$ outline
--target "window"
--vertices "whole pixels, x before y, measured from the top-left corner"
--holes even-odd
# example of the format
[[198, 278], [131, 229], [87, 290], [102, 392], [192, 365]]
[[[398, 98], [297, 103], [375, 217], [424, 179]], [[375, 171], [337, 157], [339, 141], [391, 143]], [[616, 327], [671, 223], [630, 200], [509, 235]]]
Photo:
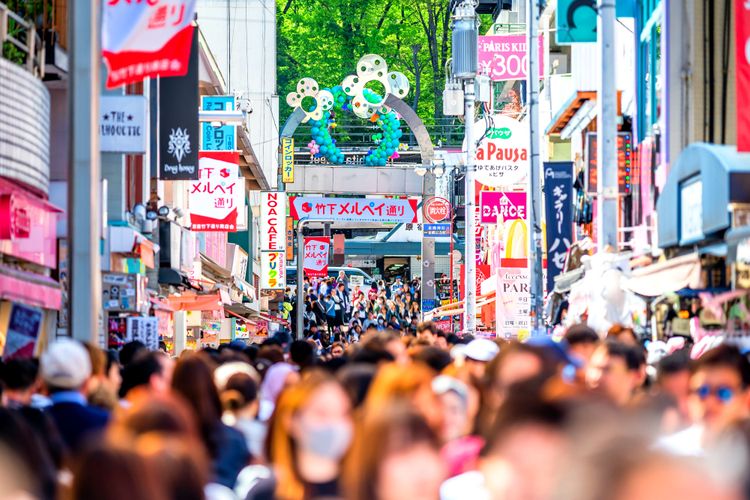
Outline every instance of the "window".
[[662, 11], [661, 0], [641, 0], [637, 25], [639, 32], [637, 72], [638, 100], [638, 135], [640, 141], [652, 134], [653, 127], [658, 121], [661, 115], [662, 107], [662, 87], [661, 66], [662, 56], [661, 52], [662, 18]]

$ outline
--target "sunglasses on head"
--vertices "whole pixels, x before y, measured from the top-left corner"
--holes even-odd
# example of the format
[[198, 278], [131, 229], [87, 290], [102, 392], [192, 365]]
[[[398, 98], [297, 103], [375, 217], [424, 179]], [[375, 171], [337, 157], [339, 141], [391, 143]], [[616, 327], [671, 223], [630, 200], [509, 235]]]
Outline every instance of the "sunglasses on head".
[[723, 403], [727, 403], [735, 396], [735, 391], [733, 388], [726, 386], [720, 386], [712, 387], [707, 385], [703, 385], [694, 390], [694, 392], [703, 402], [712, 394]]

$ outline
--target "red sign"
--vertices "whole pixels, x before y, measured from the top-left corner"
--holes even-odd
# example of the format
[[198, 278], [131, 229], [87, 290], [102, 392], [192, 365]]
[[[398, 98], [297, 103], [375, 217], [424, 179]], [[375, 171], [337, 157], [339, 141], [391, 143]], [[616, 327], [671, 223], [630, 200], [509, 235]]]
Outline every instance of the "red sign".
[[[478, 264], [476, 267], [476, 281], [475, 285], [476, 293], [476, 297], [481, 297], [481, 286], [484, 281], [492, 276], [491, 266], [482, 264]], [[462, 278], [460, 281], [459, 292], [462, 299], [465, 297], [465, 265], [460, 265], [460, 274]]]
[[451, 214], [451, 205], [449, 201], [440, 197], [431, 197], [424, 202], [423, 209], [423, 214], [427, 222], [438, 223], [449, 218]]
[[0, 195], [0, 239], [5, 239], [28, 238], [31, 230], [31, 221], [28, 213], [19, 197], [11, 193], [9, 194]]
[[737, 149], [741, 152], [750, 152], [750, 115], [748, 111], [750, 107], [750, 3], [746, 0], [735, 0], [736, 24], [736, 45], [735, 49], [736, 59], [737, 131]]
[[328, 275], [328, 266], [330, 246], [330, 241], [329, 237], [306, 237], [304, 245], [304, 275], [311, 277], [324, 277]]
[[193, 231], [204, 231], [235, 232], [237, 228], [238, 207], [244, 194], [243, 189], [244, 180], [239, 177], [239, 154], [235, 151], [199, 151], [199, 180], [189, 181], [188, 199], [190, 207], [190, 218]]
[[527, 208], [527, 197], [525, 192], [513, 192], [483, 191], [481, 194], [481, 224], [498, 224], [498, 217], [502, 217], [503, 222], [518, 219], [526, 220]]
[[108, 0], [104, 3], [102, 15], [102, 53], [108, 68], [107, 89], [142, 81], [146, 77], [155, 77], [184, 76], [188, 70], [188, 64], [194, 27], [193, 22], [197, 0]]

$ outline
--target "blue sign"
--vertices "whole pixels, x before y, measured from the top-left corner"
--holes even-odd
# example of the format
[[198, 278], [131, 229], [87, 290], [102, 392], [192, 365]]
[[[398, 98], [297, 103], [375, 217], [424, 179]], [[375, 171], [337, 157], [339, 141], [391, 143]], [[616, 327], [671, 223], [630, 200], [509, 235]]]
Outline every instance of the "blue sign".
[[554, 278], [563, 271], [568, 251], [573, 241], [573, 162], [544, 162], [544, 187], [546, 226], [547, 256], [547, 291], [551, 292], [554, 287]]
[[435, 299], [422, 299], [421, 303], [422, 309], [422, 314], [428, 313], [436, 308], [439, 302]]
[[204, 111], [235, 111], [236, 100], [234, 96], [201, 96], [201, 106]]
[[[232, 125], [220, 124], [217, 126], [211, 122], [201, 122], [201, 150], [208, 151], [232, 151], [236, 150], [236, 125]], [[201, 106], [204, 111], [234, 111], [236, 108], [236, 100], [234, 96], [201, 96]]]
[[452, 228], [450, 223], [435, 223], [429, 224], [423, 224], [423, 233], [425, 237], [450, 237]]
[[566, 44], [592, 42], [597, 42], [597, 0], [558, 0], [556, 16], [557, 22], [556, 38], [557, 44]]

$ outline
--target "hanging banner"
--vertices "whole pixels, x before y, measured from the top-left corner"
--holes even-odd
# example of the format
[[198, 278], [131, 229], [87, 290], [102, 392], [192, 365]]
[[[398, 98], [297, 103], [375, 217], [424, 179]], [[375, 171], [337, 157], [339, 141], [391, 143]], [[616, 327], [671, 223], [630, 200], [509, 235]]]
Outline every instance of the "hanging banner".
[[736, 31], [735, 46], [736, 59], [737, 133], [737, 148], [739, 152], [750, 152], [750, 115], [748, 111], [750, 107], [750, 3], [746, 0], [735, 0]]
[[146, 153], [149, 122], [148, 117], [148, 102], [145, 96], [137, 95], [101, 95], [100, 100], [100, 122], [99, 135], [101, 152], [108, 152], [141, 154]]
[[335, 198], [315, 197], [290, 197], [290, 215], [296, 220], [303, 218], [314, 220], [345, 221], [395, 223], [418, 223], [418, 201], [414, 199]]
[[330, 239], [327, 237], [306, 237], [304, 245], [304, 275], [311, 277], [326, 277], [328, 274], [328, 267], [330, 247]]
[[192, 231], [237, 232], [238, 207], [243, 205], [239, 202], [244, 199], [243, 186], [244, 180], [239, 177], [239, 152], [201, 151], [200, 155], [199, 168], [199, 179], [189, 183], [188, 198]]
[[160, 79], [159, 84], [159, 178], [163, 180], [198, 180], [199, 125], [199, 90], [198, 31], [195, 29], [188, 73], [184, 76]]
[[[527, 80], [528, 70], [527, 37], [524, 33], [519, 35], [491, 35], [478, 37], [478, 52], [479, 74], [487, 76], [493, 81], [518, 80]], [[540, 35], [538, 51], [539, 57], [539, 77], [542, 78], [544, 74], [544, 39]]]
[[295, 168], [294, 157], [294, 139], [289, 137], [281, 137], [282, 163], [282, 182], [287, 183], [293, 183], [294, 181]]
[[147, 1], [115, 0], [102, 1], [102, 54], [108, 70], [106, 87], [110, 89], [120, 86], [143, 81], [147, 77], [168, 77], [185, 75], [188, 71], [188, 60], [191, 53], [191, 43], [195, 29], [193, 23], [197, 0], [151, 0]]
[[512, 192], [482, 191], [480, 195], [481, 219], [481, 224], [498, 224], [499, 217], [503, 222], [517, 219], [521, 219], [525, 220], [527, 216], [527, 193], [523, 192]]
[[[530, 137], [528, 126], [523, 123], [504, 115], [493, 115], [491, 119], [491, 127], [488, 131], [485, 120], [477, 121], [475, 125], [477, 135], [483, 138], [477, 147], [474, 161], [476, 181], [484, 185], [492, 187], [510, 187], [516, 184], [527, 182], [530, 170], [529, 153]], [[464, 148], [467, 147], [464, 140]]]
[[285, 251], [279, 251], [275, 252], [265, 251], [261, 253], [261, 271], [260, 288], [263, 290], [281, 290], [285, 289], [286, 283], [286, 272]]
[[546, 232], [548, 268], [547, 277], [547, 290], [554, 290], [554, 278], [563, 271], [567, 253], [573, 241], [573, 162], [545, 162], [544, 167], [544, 185]]
[[286, 251], [286, 239], [285, 235], [286, 229], [286, 192], [265, 191], [261, 193], [260, 216], [260, 233], [261, 251]]
[[597, 0], [557, 0], [556, 21], [556, 41], [558, 45], [589, 42], [597, 42]]
[[[236, 150], [236, 125], [217, 124], [209, 121], [201, 122], [201, 150], [226, 150], [231, 151]], [[234, 111], [236, 106], [236, 98], [233, 96], [201, 96], [201, 109], [205, 111]]]
[[289, 262], [294, 260], [295, 243], [294, 222], [293, 217], [286, 217], [286, 260]]

